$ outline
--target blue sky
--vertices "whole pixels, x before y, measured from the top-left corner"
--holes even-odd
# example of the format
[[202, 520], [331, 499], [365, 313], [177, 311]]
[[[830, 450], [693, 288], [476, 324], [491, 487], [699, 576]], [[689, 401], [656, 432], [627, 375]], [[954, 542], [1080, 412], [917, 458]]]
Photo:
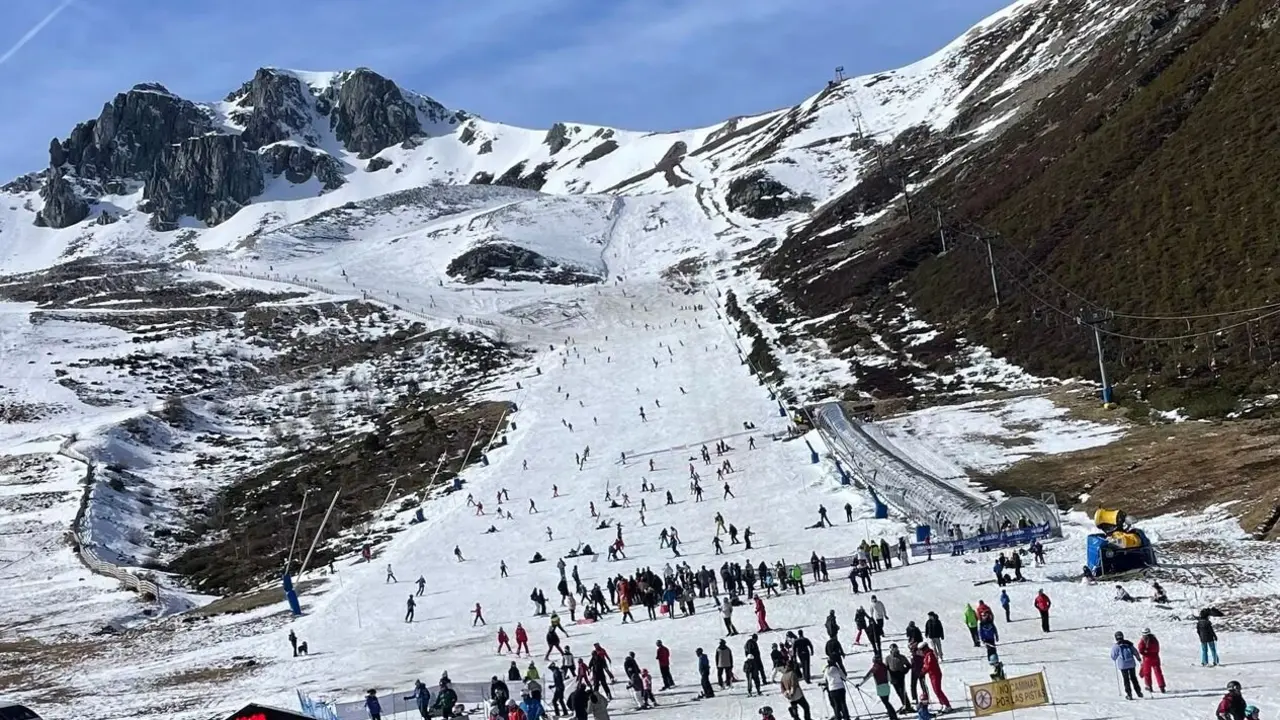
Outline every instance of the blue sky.
[[[539, 128], [561, 120], [652, 130], [697, 126], [795, 103], [820, 89], [838, 64], [854, 75], [898, 67], [931, 53], [1012, 0], [3, 0], [0, 4], [0, 180], [44, 166], [50, 137], [65, 137], [75, 123], [95, 116], [114, 94], [142, 81], [157, 81], [193, 100], [219, 100], [264, 65], [313, 70], [332, 70], [368, 66], [451, 107], [472, 111], [493, 120]], [[15, 49], [45, 19], [47, 24]]]

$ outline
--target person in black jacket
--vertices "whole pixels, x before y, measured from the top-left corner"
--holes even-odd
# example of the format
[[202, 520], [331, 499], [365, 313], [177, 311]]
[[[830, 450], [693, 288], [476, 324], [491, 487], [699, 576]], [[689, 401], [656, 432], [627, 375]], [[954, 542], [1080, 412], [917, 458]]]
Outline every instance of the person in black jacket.
[[[793, 645], [793, 650], [800, 666], [803, 678], [806, 683], [811, 683], [811, 659], [814, 649], [811, 641], [804, 636], [803, 630], [797, 630], [798, 636]], [[832, 616], [831, 621], [835, 620]]]
[[924, 636], [928, 639], [939, 661], [943, 661], [942, 643], [944, 636], [944, 630], [939, 618], [935, 612], [929, 611], [924, 630]]
[[604, 657], [598, 652], [593, 650], [588, 664], [592, 685], [592, 690], [599, 693], [602, 689], [606, 698], [612, 701], [612, 696], [607, 674], [607, 666]]
[[844, 667], [843, 660], [844, 652], [840, 641], [835, 637], [831, 637], [827, 642], [824, 649], [828, 662], [837, 666], [847, 673], [847, 669]]
[[824, 624], [828, 636], [833, 638], [838, 636], [839, 626], [836, 619], [834, 610], [830, 610]]
[[923, 642], [923, 635], [921, 631], [914, 621], [909, 621], [905, 631], [905, 635], [910, 645], [915, 645]]
[[552, 662], [549, 666], [549, 670], [551, 674], [551, 683], [553, 692], [552, 701], [553, 712], [558, 716], [569, 714], [569, 709], [565, 701], [565, 680], [563, 670], [557, 665]]
[[492, 703], [500, 707], [505, 707], [505, 703], [510, 696], [509, 687], [495, 675], [491, 677], [490, 692], [490, 699]]
[[1216, 645], [1217, 636], [1210, 619], [1211, 615], [1221, 616], [1221, 612], [1213, 608], [1206, 608], [1201, 610], [1196, 625], [1196, 630], [1201, 648], [1201, 665], [1205, 666], [1211, 664], [1216, 667], [1219, 663]]
[[585, 683], [579, 683], [576, 688], [570, 695], [568, 699], [568, 707], [573, 713], [575, 720], [588, 720], [588, 710], [592, 702], [594, 694]]

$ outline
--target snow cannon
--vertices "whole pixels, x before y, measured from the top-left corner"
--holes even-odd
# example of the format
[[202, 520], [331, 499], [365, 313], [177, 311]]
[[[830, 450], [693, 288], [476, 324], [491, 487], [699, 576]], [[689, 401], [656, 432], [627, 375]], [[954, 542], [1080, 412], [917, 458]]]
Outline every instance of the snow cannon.
[[1111, 575], [1149, 567], [1156, 564], [1154, 548], [1143, 531], [1131, 526], [1130, 520], [1124, 511], [1099, 508], [1094, 515], [1095, 526], [1103, 532], [1087, 536], [1087, 565], [1095, 576]]

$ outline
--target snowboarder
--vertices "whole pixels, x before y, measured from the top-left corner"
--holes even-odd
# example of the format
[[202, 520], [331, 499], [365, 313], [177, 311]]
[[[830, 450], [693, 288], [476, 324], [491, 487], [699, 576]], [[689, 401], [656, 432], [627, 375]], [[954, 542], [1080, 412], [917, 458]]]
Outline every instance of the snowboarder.
[[455, 546], [453, 553], [458, 562], [463, 562], [465, 559], [462, 554], [459, 546]]
[[407, 602], [407, 609], [405, 617], [405, 622], [410, 623], [413, 621], [416, 604], [413, 595], [409, 595]]
[[486, 624], [482, 614], [482, 609], [480, 603], [477, 602], [472, 612], [473, 616], [473, 628], [478, 623], [482, 625]]
[[1166, 689], [1160, 661], [1160, 647], [1159, 642], [1149, 628], [1145, 628], [1136, 648], [1141, 659], [1141, 663], [1138, 673], [1148, 692], [1153, 692], [1153, 678], [1161, 693], [1165, 693]]
[[1135, 693], [1139, 698], [1143, 697], [1136, 671], [1138, 659], [1138, 652], [1131, 642], [1125, 639], [1122, 632], [1116, 631], [1115, 636], [1115, 642], [1111, 650], [1110, 656], [1123, 680], [1124, 692], [1127, 699], [1132, 700]]

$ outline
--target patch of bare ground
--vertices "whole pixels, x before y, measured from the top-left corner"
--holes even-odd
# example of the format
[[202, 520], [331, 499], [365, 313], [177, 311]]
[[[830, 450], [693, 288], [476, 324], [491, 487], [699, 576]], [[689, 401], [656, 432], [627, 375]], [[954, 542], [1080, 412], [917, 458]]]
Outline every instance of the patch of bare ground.
[[[233, 595], [222, 598], [190, 612], [189, 615], [200, 617], [209, 617], [226, 614], [234, 614], [246, 612], [275, 604], [280, 604], [283, 600], [283, 593], [281, 589], [276, 587], [253, 592]], [[325, 581], [321, 579], [298, 582], [295, 587], [300, 596], [318, 588]]]
[[256, 661], [249, 659], [242, 659], [229, 666], [194, 668], [185, 669], [178, 672], [160, 676], [149, 681], [149, 686], [156, 689], [164, 689], [180, 687], [190, 685], [216, 685], [225, 683], [252, 673], [258, 665]]
[[[1125, 435], [1110, 445], [1024, 460], [1003, 471], [979, 478], [992, 487], [1016, 494], [1054, 492], [1060, 504], [1091, 512], [1098, 507], [1119, 507], [1137, 516], [1152, 516], [1176, 512], [1197, 512], [1222, 503], [1256, 539], [1277, 539], [1277, 510], [1280, 500], [1280, 421], [1254, 420], [1165, 424], [1124, 423]], [[1115, 421], [1131, 411], [1138, 420], [1137, 411], [1105, 410], [1098, 405], [1067, 398], [1066, 403], [1074, 418]]]
[[79, 697], [80, 692], [58, 681], [57, 678], [67, 676], [66, 672], [85, 660], [99, 655], [104, 650], [100, 643], [79, 639], [55, 643], [48, 643], [28, 638], [20, 638], [14, 640], [0, 641], [0, 688], [20, 689], [27, 696], [44, 703], [64, 703]]

